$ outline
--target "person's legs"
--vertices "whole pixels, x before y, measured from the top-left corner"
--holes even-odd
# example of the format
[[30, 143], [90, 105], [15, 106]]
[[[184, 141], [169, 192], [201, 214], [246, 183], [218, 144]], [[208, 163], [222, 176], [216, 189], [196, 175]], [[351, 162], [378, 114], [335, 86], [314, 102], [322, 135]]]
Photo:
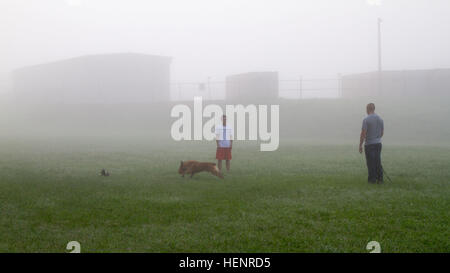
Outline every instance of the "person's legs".
[[230, 163], [231, 161], [230, 160], [226, 160], [226, 167], [227, 171], [230, 171]]
[[381, 154], [382, 144], [380, 143], [376, 145], [376, 152], [375, 156], [376, 168], [376, 174], [377, 182], [379, 183], [383, 183], [383, 171], [381, 161]]
[[368, 182], [371, 183], [375, 183], [376, 181], [376, 177], [375, 152], [374, 145], [365, 145], [364, 150], [365, 150], [366, 162], [368, 170]]
[[224, 159], [223, 156], [223, 149], [219, 147], [217, 147], [216, 152], [217, 166], [220, 172], [222, 168], [222, 160]]

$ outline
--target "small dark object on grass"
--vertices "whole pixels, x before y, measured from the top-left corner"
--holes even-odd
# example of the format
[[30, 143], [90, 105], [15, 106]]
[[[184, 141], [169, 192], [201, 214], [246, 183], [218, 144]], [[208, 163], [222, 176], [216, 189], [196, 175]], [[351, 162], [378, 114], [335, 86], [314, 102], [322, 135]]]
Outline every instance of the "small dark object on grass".
[[100, 173], [101, 176], [109, 176], [110, 175], [109, 172], [108, 172], [104, 169], [102, 169]]

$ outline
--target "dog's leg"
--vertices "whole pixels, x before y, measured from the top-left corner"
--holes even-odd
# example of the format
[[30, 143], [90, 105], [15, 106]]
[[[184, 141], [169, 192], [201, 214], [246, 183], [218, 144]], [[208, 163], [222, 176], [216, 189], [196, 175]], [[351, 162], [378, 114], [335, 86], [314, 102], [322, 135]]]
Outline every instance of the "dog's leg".
[[215, 175], [222, 179], [224, 179], [224, 177], [222, 173], [218, 172], [215, 174]]
[[223, 179], [225, 177], [220, 172], [217, 167], [218, 166], [214, 166], [214, 167], [210, 172], [214, 175], [218, 177]]

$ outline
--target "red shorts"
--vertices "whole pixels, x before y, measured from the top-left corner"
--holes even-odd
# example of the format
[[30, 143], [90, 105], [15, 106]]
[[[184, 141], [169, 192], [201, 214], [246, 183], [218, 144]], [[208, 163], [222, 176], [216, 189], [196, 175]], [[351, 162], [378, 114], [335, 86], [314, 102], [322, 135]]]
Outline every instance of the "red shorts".
[[231, 152], [231, 148], [229, 148], [217, 147], [216, 154], [216, 159], [221, 160], [230, 160], [232, 159]]

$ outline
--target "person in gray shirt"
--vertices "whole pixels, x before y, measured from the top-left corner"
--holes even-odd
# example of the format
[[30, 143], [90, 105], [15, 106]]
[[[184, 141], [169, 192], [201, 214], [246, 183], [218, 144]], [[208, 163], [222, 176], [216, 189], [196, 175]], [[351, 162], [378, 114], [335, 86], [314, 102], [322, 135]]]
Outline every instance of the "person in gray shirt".
[[362, 153], [364, 143], [364, 148], [366, 160], [368, 171], [368, 183], [383, 183], [383, 172], [381, 162], [381, 150], [382, 148], [381, 139], [384, 133], [384, 123], [380, 116], [375, 113], [375, 106], [373, 103], [369, 103], [366, 107], [366, 109], [368, 116], [363, 120], [361, 132], [360, 137], [359, 152]]

